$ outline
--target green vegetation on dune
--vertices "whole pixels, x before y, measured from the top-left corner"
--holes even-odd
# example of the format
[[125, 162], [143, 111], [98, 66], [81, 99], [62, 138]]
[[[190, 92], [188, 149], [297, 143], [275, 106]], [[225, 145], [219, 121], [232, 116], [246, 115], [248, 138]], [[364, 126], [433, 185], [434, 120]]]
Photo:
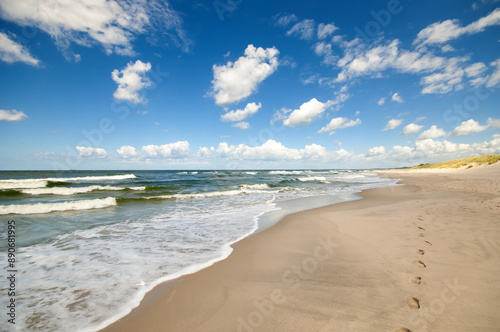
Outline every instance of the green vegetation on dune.
[[487, 165], [494, 164], [500, 160], [500, 155], [497, 154], [493, 155], [486, 155], [475, 157], [464, 158], [445, 162], [430, 164], [423, 164], [410, 168], [413, 169], [426, 169], [447, 168], [460, 168], [465, 167], [469, 168], [472, 167], [486, 164]]

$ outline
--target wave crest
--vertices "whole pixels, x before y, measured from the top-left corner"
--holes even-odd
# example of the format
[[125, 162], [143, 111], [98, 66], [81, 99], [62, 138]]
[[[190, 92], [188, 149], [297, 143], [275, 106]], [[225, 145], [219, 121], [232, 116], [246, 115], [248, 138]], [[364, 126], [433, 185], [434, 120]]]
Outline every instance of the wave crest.
[[307, 176], [309, 177], [304, 177], [298, 178], [299, 181], [306, 182], [311, 181], [326, 182], [326, 178], [321, 176]]
[[114, 197], [107, 197], [98, 199], [69, 201], [54, 203], [19, 204], [7, 205], [0, 205], [0, 215], [15, 214], [42, 214], [59, 211], [68, 211], [83, 210], [104, 208], [118, 205]]
[[133, 174], [126, 174], [122, 175], [95, 176], [80, 177], [62, 178], [29, 179], [14, 179], [0, 180], [0, 189], [24, 189], [39, 188], [43, 188], [47, 186], [48, 182], [62, 182], [85, 181], [95, 181], [118, 180], [133, 179], [137, 177]]
[[132, 190], [145, 190], [146, 188], [145, 186], [139, 187], [121, 187], [107, 186], [93, 185], [95, 186], [79, 187], [73, 187], [69, 188], [61, 187], [43, 188], [25, 189], [21, 190], [22, 193], [32, 195], [71, 195], [83, 193], [87, 193], [93, 191], [109, 191]]

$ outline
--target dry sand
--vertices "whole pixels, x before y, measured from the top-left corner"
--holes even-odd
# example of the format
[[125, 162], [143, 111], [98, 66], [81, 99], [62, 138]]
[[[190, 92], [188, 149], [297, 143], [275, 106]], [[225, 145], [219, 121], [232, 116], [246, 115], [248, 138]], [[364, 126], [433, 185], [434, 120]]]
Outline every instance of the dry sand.
[[201, 271], [155, 288], [132, 313], [104, 330], [107, 331], [397, 331], [500, 331], [500, 164], [464, 170], [381, 171], [384, 176], [402, 179], [403, 186], [369, 190], [362, 192], [363, 199], [297, 213], [284, 218], [278, 225], [235, 244], [233, 253], [225, 260]]

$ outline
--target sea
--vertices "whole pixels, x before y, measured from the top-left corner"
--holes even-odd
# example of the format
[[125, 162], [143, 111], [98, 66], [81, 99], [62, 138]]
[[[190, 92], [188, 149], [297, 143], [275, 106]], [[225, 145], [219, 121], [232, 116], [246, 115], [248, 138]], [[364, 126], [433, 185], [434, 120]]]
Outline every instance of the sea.
[[[159, 171], [0, 171], [0, 261], [3, 267], [0, 294], [2, 325], [6, 331], [96, 331], [123, 317], [139, 304], [147, 292], [160, 283], [193, 273], [229, 256], [232, 250], [231, 244], [274, 225], [287, 214], [360, 198], [356, 194], [365, 189], [395, 185], [396, 181], [362, 170], [253, 170]], [[6, 305], [15, 299], [15, 325], [6, 323], [8, 310]], [[9, 245], [14, 242], [14, 265], [9, 266]], [[13, 269], [15, 277], [14, 283], [15, 295], [8, 291], [13, 282], [7, 278]], [[16, 226], [11, 230], [10, 243], [7, 237], [9, 224]]]

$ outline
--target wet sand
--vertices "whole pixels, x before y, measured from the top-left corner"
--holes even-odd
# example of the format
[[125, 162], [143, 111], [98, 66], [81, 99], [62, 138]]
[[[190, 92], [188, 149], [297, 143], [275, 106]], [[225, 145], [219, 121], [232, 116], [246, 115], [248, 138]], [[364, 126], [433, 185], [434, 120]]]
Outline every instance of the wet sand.
[[226, 259], [198, 272], [158, 286], [149, 293], [137, 309], [102, 331], [395, 331], [403, 327], [413, 331], [499, 331], [500, 325], [500, 164], [463, 170], [383, 171], [381, 175], [401, 179], [402, 186], [367, 190], [359, 194], [365, 199], [332, 205], [289, 215], [273, 227], [236, 243], [232, 254]]

